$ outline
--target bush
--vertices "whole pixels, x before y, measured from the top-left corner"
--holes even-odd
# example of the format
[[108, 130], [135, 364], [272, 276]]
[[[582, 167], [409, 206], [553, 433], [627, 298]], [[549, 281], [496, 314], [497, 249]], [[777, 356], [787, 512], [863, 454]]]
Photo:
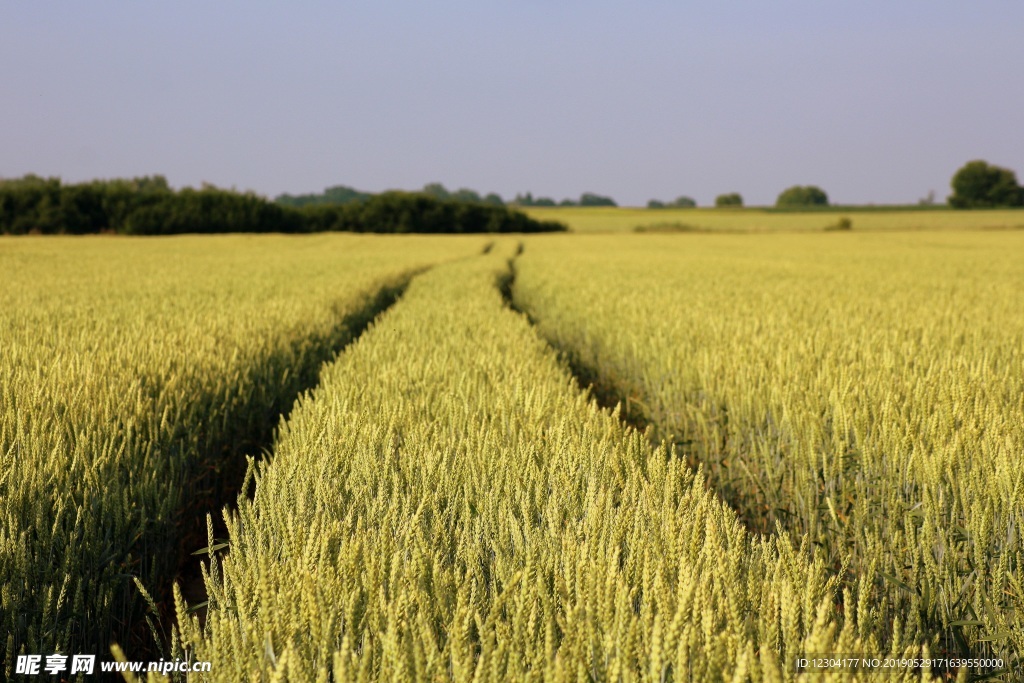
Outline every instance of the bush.
[[836, 223], [825, 227], [825, 231], [847, 231], [852, 230], [852, 220], [848, 217], [841, 217]]
[[673, 222], [661, 222], [648, 225], [638, 225], [633, 228], [634, 232], [639, 233], [665, 233], [698, 232], [708, 232], [708, 230], [695, 225], [677, 221]]
[[613, 207], [617, 206], [616, 202], [610, 197], [589, 193], [583, 193], [580, 198], [579, 203], [580, 206], [606, 206]]
[[740, 193], [732, 193], [722, 194], [716, 197], [715, 202], [716, 207], [743, 207], [743, 201]]
[[992, 165], [982, 160], [975, 160], [969, 162], [959, 169], [950, 181], [954, 192], [948, 199], [950, 206], [957, 208], [984, 208], [1024, 206], [1024, 189], [1018, 185], [1015, 173], [1011, 170]]
[[647, 207], [650, 208], [693, 208], [697, 205], [695, 200], [687, 196], [681, 196], [668, 203], [653, 199], [648, 202]]
[[823, 190], [816, 186], [809, 185], [807, 186], [793, 186], [786, 189], [778, 195], [776, 206], [783, 208], [790, 207], [827, 206], [829, 203], [827, 195]]

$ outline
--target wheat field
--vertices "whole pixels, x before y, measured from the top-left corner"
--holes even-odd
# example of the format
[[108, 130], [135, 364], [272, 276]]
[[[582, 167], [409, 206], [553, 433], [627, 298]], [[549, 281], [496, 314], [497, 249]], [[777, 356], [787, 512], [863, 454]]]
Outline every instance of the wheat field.
[[[729, 681], [1020, 679], [1024, 608], [1020, 530], [1024, 519], [1024, 232], [979, 230], [861, 231], [845, 232], [558, 235], [489, 238], [355, 235], [0, 239], [0, 622], [6, 679], [18, 655], [61, 651], [210, 661], [210, 672], [170, 677], [182, 681], [516, 680]], [[880, 672], [800, 664], [816, 655], [935, 660]], [[1001, 667], [957, 667], [949, 657], [999, 659]]]
[[250, 455], [260, 455], [253, 435], [269, 435], [299, 390], [314, 383], [320, 366], [352, 335], [351, 327], [370, 315], [380, 292], [398, 288], [415, 272], [436, 262], [480, 252], [484, 241], [335, 236], [306, 238], [225, 236], [132, 240], [94, 238], [0, 239], [0, 533], [0, 646], [6, 651], [0, 677], [10, 677], [17, 654], [76, 652], [108, 653], [112, 640], [128, 647], [149, 639], [143, 597], [135, 581], [153, 596], [169, 595], [181, 558], [200, 545], [206, 533], [189, 536], [186, 526], [194, 510], [216, 506], [215, 489]]
[[626, 400], [656, 434], [704, 468], [711, 486], [740, 513], [748, 528], [770, 534], [780, 525], [794, 539], [806, 539], [821, 551], [835, 576], [860, 578], [860, 590], [872, 590], [872, 619], [883, 631], [902, 619], [903, 633], [940, 651], [996, 654], [1020, 667], [1024, 641], [1021, 530], [1024, 518], [1024, 233], [939, 232], [890, 234], [616, 236], [531, 241], [516, 265], [515, 301], [555, 346]]
[[[867, 602], [838, 630], [835, 611], [838, 584], [809, 549], [778, 538], [751, 536], [680, 459], [594, 405], [523, 316], [504, 307], [496, 284], [506, 275], [509, 249], [496, 248], [489, 256], [436, 268], [414, 280], [404, 298], [325, 371], [321, 386], [301, 401], [275, 443], [275, 457], [252, 471], [254, 494], [227, 515], [231, 549], [205, 574], [211, 603], [203, 626], [179, 596], [177, 648], [219, 665], [211, 680], [327, 681], [332, 680], [793, 680], [797, 653], [878, 650], [881, 639], [870, 630]], [[921, 652], [897, 635], [888, 646], [897, 657]]]

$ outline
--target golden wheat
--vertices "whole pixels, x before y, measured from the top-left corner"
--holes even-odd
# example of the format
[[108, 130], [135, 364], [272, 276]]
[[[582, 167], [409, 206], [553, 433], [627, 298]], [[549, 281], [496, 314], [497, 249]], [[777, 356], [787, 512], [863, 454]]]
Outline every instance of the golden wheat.
[[153, 594], [169, 593], [187, 509], [210, 501], [209, 492], [195, 489], [212, 482], [255, 445], [247, 440], [274, 427], [290, 396], [313, 381], [320, 364], [351, 336], [350, 325], [367, 310], [376, 291], [399, 285], [412, 271], [438, 261], [479, 252], [483, 239], [322, 236], [307, 238], [237, 236], [140, 240], [100, 238], [0, 239], [0, 620], [0, 648], [5, 649], [0, 678], [10, 677], [16, 655], [66, 652], [106, 654], [112, 638], [128, 638], [141, 615], [142, 598], [132, 579], [139, 576]]
[[[524, 317], [504, 307], [496, 283], [506, 272], [513, 245], [504, 243], [488, 255], [435, 268], [413, 280], [404, 297], [325, 370], [318, 387], [301, 400], [278, 435], [273, 456], [251, 470], [254, 497], [239, 497], [237, 510], [225, 512], [230, 542], [205, 571], [209, 602], [205, 624], [199, 621], [179, 593], [175, 654], [217, 663], [205, 681], [399, 681], [618, 680], [794, 681], [794, 658], [805, 652], [877, 651], [871, 604], [849, 607], [844, 629], [837, 628], [838, 580], [828, 578], [824, 561], [783, 537], [752, 536], [680, 458], [650, 442], [589, 400]], [[921, 651], [897, 635], [887, 646], [894, 655]], [[858, 677], [848, 672], [816, 680], [850, 680]]]
[[534, 318], [543, 334], [581, 366], [628, 398], [630, 404], [695, 463], [702, 463], [711, 483], [753, 529], [771, 533], [777, 523], [818, 547], [837, 576], [845, 560], [873, 597], [850, 595], [856, 605], [870, 604], [869, 617], [883, 635], [899, 620], [902, 636], [931, 642], [933, 650], [1001, 655], [1011, 669], [1024, 666], [1024, 594], [1022, 590], [1024, 491], [1024, 234], [1020, 232], [739, 236], [657, 235], [531, 240], [518, 262], [514, 301]]

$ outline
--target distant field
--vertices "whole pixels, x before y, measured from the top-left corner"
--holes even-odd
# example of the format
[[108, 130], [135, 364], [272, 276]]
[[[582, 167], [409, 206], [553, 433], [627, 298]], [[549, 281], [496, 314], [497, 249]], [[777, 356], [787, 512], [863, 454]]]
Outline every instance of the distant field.
[[574, 232], [617, 232], [632, 231], [639, 227], [672, 230], [765, 232], [782, 231], [819, 231], [835, 224], [840, 218], [847, 217], [852, 221], [852, 229], [868, 231], [903, 230], [957, 230], [1024, 229], [1024, 210], [1005, 209], [964, 211], [948, 209], [896, 210], [854, 208], [848, 211], [837, 209], [785, 212], [757, 208], [733, 209], [700, 208], [692, 209], [651, 209], [616, 207], [532, 207], [523, 209], [528, 215], [539, 220], [555, 220], [564, 222]]

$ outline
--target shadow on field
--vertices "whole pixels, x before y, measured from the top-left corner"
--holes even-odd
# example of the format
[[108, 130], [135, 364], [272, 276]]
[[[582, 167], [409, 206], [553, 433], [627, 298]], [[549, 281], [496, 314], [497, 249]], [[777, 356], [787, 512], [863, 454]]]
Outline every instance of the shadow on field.
[[[516, 278], [516, 259], [525, 249], [521, 243], [516, 256], [508, 261], [508, 271], [498, 278], [497, 286], [507, 307], [524, 316], [541, 339], [554, 350], [579, 385], [602, 408], [608, 410], [624, 424], [644, 434], [655, 448], [664, 444], [673, 448], [676, 456], [685, 460], [688, 466], [695, 471], [703, 464], [705, 468], [705, 486], [711, 489], [733, 509], [742, 525], [750, 532], [768, 535], [776, 532], [775, 518], [749, 512], [757, 506], [747, 497], [747, 492], [735, 488], [716, 487], [709, 464], [700, 459], [692, 446], [692, 442], [687, 436], [667, 432], [659, 427], [659, 423], [642, 397], [616, 378], [581, 360], [578, 353], [541, 333], [530, 313], [516, 304], [513, 292]], [[728, 420], [727, 413], [723, 413], [723, 419]]]
[[[265, 359], [262, 367], [280, 367], [285, 360], [301, 359], [284, 380], [270, 386], [268, 374], [260, 367], [251, 369], [251, 380], [257, 391], [250, 392], [249, 401], [235, 404], [234, 415], [225, 420], [226, 428], [199, 459], [202, 469], [188, 485], [190, 500], [175, 525], [177, 530], [176, 577], [165, 583], [154, 597], [164, 631], [158, 635], [142, 620], [135, 621], [129, 641], [135, 659], [153, 658], [154, 649], [166, 652], [169, 648], [170, 625], [174, 622], [173, 584], [178, 584], [185, 599], [201, 623], [205, 623], [207, 598], [202, 572], [204, 566], [209, 569], [210, 555], [226, 549], [227, 528], [221, 512], [226, 508], [234, 508], [240, 495], [252, 496], [246, 478], [250, 456], [258, 460], [270, 454], [278, 427], [287, 417], [299, 396], [319, 385], [321, 370], [359, 338], [375, 320], [399, 300], [414, 277], [427, 269], [423, 268], [405, 274], [396, 281], [368, 294], [357, 310], [346, 313], [336, 305], [337, 324], [324, 334], [297, 340], [292, 347]], [[207, 518], [212, 519], [214, 544], [210, 547]]]
[[643, 403], [636, 397], [629, 396], [613, 383], [609, 382], [596, 370], [580, 362], [576, 355], [559, 347], [538, 332], [535, 321], [530, 314], [516, 305], [513, 295], [516, 273], [515, 259], [524, 252], [524, 245], [520, 242], [515, 257], [508, 260], [508, 270], [497, 278], [496, 285], [507, 307], [525, 318], [543, 340], [557, 353], [579, 385], [599, 406], [612, 412], [625, 424], [642, 433], [646, 432], [652, 424]]
[[[684, 460], [694, 472], [703, 465], [705, 486], [731, 507], [746, 530], [756, 534], [771, 535], [777, 531], [776, 517], [761, 512], [767, 506], [747, 490], [735, 486], [725, 485], [714, 475], [714, 463], [703, 460], [693, 446], [693, 442], [687, 435], [666, 431], [642, 396], [625, 382], [582, 360], [576, 351], [543, 334], [529, 312], [517, 306], [514, 296], [516, 265], [514, 257], [508, 261], [509, 270], [499, 278], [497, 285], [506, 304], [510, 309], [524, 316], [542, 340], [555, 351], [579, 385], [603, 408], [608, 410], [623, 423], [646, 435], [653, 447], [665, 445], [674, 449], [675, 456]], [[728, 414], [726, 407], [721, 406], [721, 419], [727, 424]], [[842, 562], [833, 562], [837, 570]], [[517, 256], [524, 250], [521, 244]]]
[[[797, 547], [809, 532], [794, 515], [783, 507], [785, 501], [779, 494], [765, 491], [760, 482], [750, 475], [751, 485], [747, 486], [724, 473], [729, 462], [719, 463], [702, 452], [687, 435], [668, 431], [656, 413], [624, 382], [594, 366], [581, 361], [578, 353], [544, 334], [528, 311], [518, 306], [515, 300], [516, 257], [508, 260], [508, 270], [497, 278], [496, 285], [507, 307], [525, 318], [544, 342], [555, 351], [577, 382], [601, 407], [609, 410], [626, 425], [640, 431], [655, 446], [666, 444], [695, 471], [702, 466], [705, 486], [734, 511], [738, 520], [749, 533], [757, 535], [787, 534]], [[832, 548], [816, 542], [817, 553], [833, 576], [839, 579], [841, 588], [851, 588], [869, 571], [874, 583], [864, 585], [868, 595], [894, 595], [893, 584], [897, 589], [889, 613], [877, 618], [892, 623], [908, 614], [918, 619], [923, 642], [927, 642], [936, 660], [931, 674], [950, 680], [957, 674], [955, 666], [939, 662], [960, 658], [997, 657], [999, 651], [987, 647], [994, 638], [978, 638], [973, 647], [964, 636], [964, 627], [985, 625], [969, 602], [959, 607], [966, 593], [962, 593], [951, 606], [961, 611], [943, 621], [935, 609], [936, 599], [932, 598], [933, 612], [916, 611], [912, 597], [927, 606], [929, 599], [927, 583], [923, 597], [898, 579], [850, 561], [841, 543]], [[723, 426], [722, 443], [715, 446], [720, 453], [728, 452], [728, 406], [724, 404], [718, 406], [717, 418]], [[841, 589], [835, 595], [837, 612], [844, 615], [847, 611], [846, 599], [853, 594]], [[1024, 680], [1020, 678], [1005, 679], [997, 677], [1012, 670], [1012, 663], [1009, 668], [984, 676], [968, 676], [965, 680]], [[1005, 640], [1010, 632], [997, 630], [995, 634]], [[516, 258], [524, 251], [521, 244]]]

